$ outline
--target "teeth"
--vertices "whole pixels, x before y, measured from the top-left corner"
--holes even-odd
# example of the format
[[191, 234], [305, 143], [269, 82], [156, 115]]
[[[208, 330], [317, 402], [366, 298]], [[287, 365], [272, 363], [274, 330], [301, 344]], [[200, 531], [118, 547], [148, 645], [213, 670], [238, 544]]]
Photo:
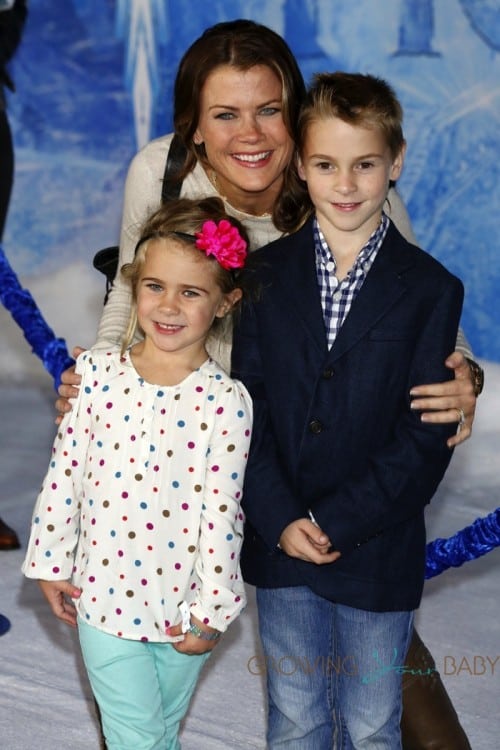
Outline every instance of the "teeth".
[[233, 154], [234, 158], [243, 161], [253, 163], [269, 157], [271, 153], [270, 151], [265, 151], [267, 152], [263, 152], [256, 154]]

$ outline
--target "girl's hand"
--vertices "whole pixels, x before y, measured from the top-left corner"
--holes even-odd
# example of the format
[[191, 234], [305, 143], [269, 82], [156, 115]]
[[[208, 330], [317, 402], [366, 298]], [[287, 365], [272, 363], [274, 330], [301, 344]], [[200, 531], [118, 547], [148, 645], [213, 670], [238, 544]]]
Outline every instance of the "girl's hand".
[[[188, 632], [183, 634], [182, 631], [182, 624], [180, 623], [167, 629], [167, 635], [172, 636], [183, 636], [183, 640], [171, 643], [172, 647], [176, 649], [178, 652], [190, 655], [202, 654], [213, 650], [218, 643], [220, 639], [212, 640], [207, 640]], [[203, 631], [208, 634], [219, 632], [207, 626], [195, 617], [191, 615], [191, 621]]]
[[[62, 372], [61, 379], [61, 383], [58, 388], [59, 397], [55, 403], [55, 408], [59, 413], [55, 421], [56, 424], [60, 424], [65, 413], [71, 411], [72, 407], [71, 403], [69, 399], [74, 398], [78, 396], [78, 387], [81, 382], [81, 376], [75, 373], [75, 365]], [[76, 359], [85, 349], [77, 346], [73, 349], [72, 356]]]
[[55, 581], [39, 580], [38, 583], [52, 610], [56, 617], [72, 627], [76, 627], [77, 616], [75, 607], [67, 599], [75, 599], [79, 598], [81, 594], [81, 590], [72, 585], [69, 581]]
[[[411, 389], [410, 394], [413, 398], [411, 405], [412, 409], [424, 410], [421, 416], [422, 422], [433, 423], [442, 423], [457, 422], [457, 431], [456, 435], [448, 439], [447, 444], [450, 448], [455, 447], [470, 437], [475, 414], [476, 400], [474, 392], [472, 375], [467, 361], [461, 352], [455, 351], [445, 362], [446, 366], [454, 371], [455, 379], [444, 383], [438, 383], [416, 386]], [[464, 420], [461, 425], [461, 415], [463, 411]]]

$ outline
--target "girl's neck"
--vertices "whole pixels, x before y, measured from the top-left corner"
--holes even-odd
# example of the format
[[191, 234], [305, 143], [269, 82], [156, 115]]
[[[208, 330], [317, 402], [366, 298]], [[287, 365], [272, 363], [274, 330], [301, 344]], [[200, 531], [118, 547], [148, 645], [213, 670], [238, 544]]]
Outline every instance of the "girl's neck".
[[209, 356], [204, 346], [194, 351], [166, 352], [152, 346], [146, 339], [130, 347], [130, 357], [137, 374], [148, 383], [167, 387], [177, 385], [193, 372], [201, 367]]

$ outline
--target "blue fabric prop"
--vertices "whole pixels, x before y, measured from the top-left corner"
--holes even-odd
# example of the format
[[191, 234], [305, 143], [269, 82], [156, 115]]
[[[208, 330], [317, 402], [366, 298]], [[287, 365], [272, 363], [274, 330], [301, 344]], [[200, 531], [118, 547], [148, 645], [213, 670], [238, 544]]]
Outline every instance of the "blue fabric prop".
[[4, 635], [9, 630], [11, 626], [10, 622], [7, 617], [3, 616], [5, 615], [0, 614], [0, 636]]
[[[67, 351], [65, 341], [56, 337], [42, 316], [31, 294], [22, 288], [16, 275], [13, 271], [0, 244], [0, 297], [3, 304], [21, 328], [34, 353], [41, 359], [46, 369], [54, 378], [56, 390], [59, 384], [62, 372], [74, 363]], [[429, 579], [451, 567], [457, 567], [468, 561], [481, 556], [500, 545], [500, 508], [485, 517], [480, 518], [448, 539], [437, 539], [427, 545], [427, 553], [425, 577]]]
[[41, 359], [46, 370], [51, 374], [54, 379], [56, 390], [59, 384], [62, 372], [73, 364], [74, 360], [69, 355], [64, 340], [56, 337], [44, 319], [29, 291], [22, 288], [4, 253], [2, 246], [0, 244], [0, 298], [3, 304], [23, 331], [25, 338], [31, 346], [34, 353]]
[[426, 563], [425, 578], [429, 579], [439, 574], [450, 567], [459, 567], [465, 562], [482, 556], [500, 545], [500, 507], [487, 515], [477, 519], [471, 524], [447, 539], [438, 538], [426, 545]]

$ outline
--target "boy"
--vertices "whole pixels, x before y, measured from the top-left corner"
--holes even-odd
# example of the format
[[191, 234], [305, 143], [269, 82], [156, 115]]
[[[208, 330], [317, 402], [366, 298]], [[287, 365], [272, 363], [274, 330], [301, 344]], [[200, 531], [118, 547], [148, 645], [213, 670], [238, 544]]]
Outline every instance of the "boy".
[[[307, 186], [315, 211], [296, 234], [277, 241], [255, 254], [261, 291], [258, 302], [244, 309], [233, 341], [233, 373], [247, 385], [255, 403], [254, 435], [246, 477], [243, 506], [248, 520], [241, 564], [245, 580], [257, 586], [260, 633], [268, 665], [268, 748], [330, 749], [343, 729], [345, 747], [400, 749], [401, 677], [415, 610], [419, 606], [424, 580], [425, 552], [424, 506], [430, 501], [449, 463], [451, 452], [445, 445], [451, 426], [424, 424], [412, 410], [409, 392], [412, 384], [447, 380], [444, 360], [455, 342], [463, 296], [463, 285], [435, 260], [405, 240], [382, 211], [389, 187], [401, 174], [406, 146], [402, 132], [402, 110], [391, 88], [377, 77], [339, 73], [317, 75], [298, 120], [298, 171]], [[278, 667], [287, 656], [303, 667], [284, 671]]]

